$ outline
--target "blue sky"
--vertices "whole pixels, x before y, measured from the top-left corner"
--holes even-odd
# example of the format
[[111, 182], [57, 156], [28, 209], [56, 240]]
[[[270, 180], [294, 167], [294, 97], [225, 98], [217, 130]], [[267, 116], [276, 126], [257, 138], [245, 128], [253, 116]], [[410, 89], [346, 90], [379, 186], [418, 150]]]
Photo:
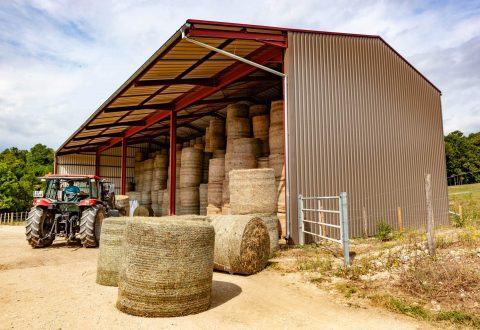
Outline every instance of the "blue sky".
[[480, 1], [313, 1], [261, 0], [227, 1], [158, 1], [142, 0], [134, 1], [92, 0], [70, 1], [42, 0], [0, 1], [0, 150], [12, 146], [27, 148], [39, 142], [56, 148], [76, 129], [157, 49], [189, 18], [291, 27], [309, 29], [380, 35], [443, 91], [442, 101], [445, 133], [460, 129], [467, 133], [480, 131]]

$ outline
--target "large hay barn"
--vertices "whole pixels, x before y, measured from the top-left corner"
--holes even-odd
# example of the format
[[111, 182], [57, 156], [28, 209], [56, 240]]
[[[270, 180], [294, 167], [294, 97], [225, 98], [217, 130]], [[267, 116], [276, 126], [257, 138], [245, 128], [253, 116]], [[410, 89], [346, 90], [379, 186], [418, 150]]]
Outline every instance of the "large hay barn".
[[[397, 209], [401, 208], [405, 227], [420, 228], [426, 225], [424, 175], [430, 172], [432, 179], [433, 207], [436, 223], [448, 223], [448, 205], [440, 91], [379, 36], [346, 34], [195, 20], [189, 20], [70, 136], [56, 152], [55, 167], [57, 173], [96, 174], [114, 183], [118, 193], [124, 194], [131, 190], [154, 191], [148, 198], [161, 198], [170, 215], [179, 212], [179, 174], [182, 148], [204, 146], [203, 173], [208, 172], [208, 158], [221, 157], [222, 142], [213, 148], [215, 122], [229, 120], [243, 138], [258, 138], [262, 150], [251, 163], [241, 161], [243, 167], [278, 167], [279, 161], [285, 170], [277, 178], [279, 213], [287, 216], [282, 219], [283, 234], [292, 242], [298, 242], [298, 196], [329, 196], [347, 192], [350, 229], [352, 237], [364, 234], [366, 217], [368, 234], [374, 234], [378, 222], [383, 220], [397, 227]], [[239, 120], [227, 118], [227, 107], [236, 104], [247, 105], [252, 116], [268, 115], [267, 132], [261, 133], [262, 123], [241, 133], [245, 115], [238, 113]], [[168, 155], [168, 185], [164, 174], [162, 184], [150, 183], [159, 177], [150, 173], [139, 180], [142, 159]], [[232, 152], [242, 148], [229, 143], [233, 128], [227, 128], [225, 166], [230, 162]], [[284, 144], [284, 150], [273, 152], [273, 148]], [[248, 147], [243, 146], [241, 153], [246, 155]]]

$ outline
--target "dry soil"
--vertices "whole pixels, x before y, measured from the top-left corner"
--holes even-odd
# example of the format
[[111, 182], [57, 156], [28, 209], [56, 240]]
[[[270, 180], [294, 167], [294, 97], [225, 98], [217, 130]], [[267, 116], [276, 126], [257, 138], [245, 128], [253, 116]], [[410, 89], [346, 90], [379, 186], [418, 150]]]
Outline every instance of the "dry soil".
[[97, 249], [86, 249], [79, 246], [68, 246], [60, 239], [47, 249], [32, 249], [25, 240], [23, 226], [0, 226], [0, 329], [162, 329], [166, 328], [197, 329], [329, 329], [408, 329], [425, 328], [429, 326], [403, 316], [372, 308], [366, 309], [349, 307], [335, 301], [329, 293], [318, 289], [313, 284], [301, 282], [296, 274], [283, 275], [266, 271], [252, 276], [237, 276], [215, 272], [213, 278], [212, 307], [207, 311], [200, 314], [175, 318], [144, 318], [127, 315], [114, 308], [118, 289], [95, 284]]

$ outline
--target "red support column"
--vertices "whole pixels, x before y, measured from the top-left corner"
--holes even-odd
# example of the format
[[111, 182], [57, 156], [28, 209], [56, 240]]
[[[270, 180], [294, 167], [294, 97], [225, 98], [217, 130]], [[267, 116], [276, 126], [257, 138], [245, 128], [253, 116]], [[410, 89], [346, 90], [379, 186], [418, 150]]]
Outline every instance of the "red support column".
[[95, 174], [96, 176], [100, 176], [100, 157], [101, 153], [98, 149], [96, 152], [95, 163]]
[[170, 158], [170, 178], [169, 205], [170, 215], [175, 215], [176, 179], [176, 132], [177, 128], [176, 117], [176, 112], [172, 111], [170, 114], [170, 154], [169, 152]]
[[123, 137], [122, 141], [121, 158], [121, 194], [125, 196], [126, 188], [126, 179], [127, 155], [127, 139]]

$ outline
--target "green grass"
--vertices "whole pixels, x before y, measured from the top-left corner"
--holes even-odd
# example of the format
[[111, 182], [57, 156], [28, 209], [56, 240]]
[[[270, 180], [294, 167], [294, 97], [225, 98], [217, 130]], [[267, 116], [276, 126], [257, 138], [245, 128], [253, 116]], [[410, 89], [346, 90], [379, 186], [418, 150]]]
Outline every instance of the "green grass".
[[449, 209], [459, 214], [461, 205], [462, 211], [462, 218], [453, 214], [450, 219], [453, 225], [457, 227], [465, 227], [479, 224], [480, 214], [480, 183], [476, 184], [453, 186], [448, 187], [449, 203]]

